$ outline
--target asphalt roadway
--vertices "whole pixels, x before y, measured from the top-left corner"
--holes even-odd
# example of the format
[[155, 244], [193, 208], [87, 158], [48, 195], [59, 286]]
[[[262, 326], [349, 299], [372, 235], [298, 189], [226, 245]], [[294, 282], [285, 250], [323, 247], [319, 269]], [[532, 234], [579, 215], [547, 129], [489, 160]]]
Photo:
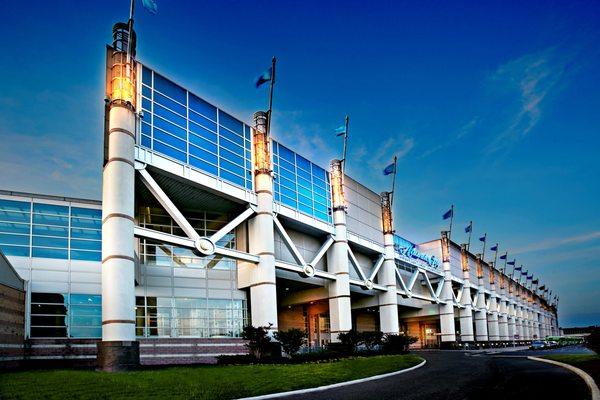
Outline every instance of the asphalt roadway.
[[383, 379], [351, 385], [319, 392], [285, 397], [284, 400], [309, 400], [342, 399], [347, 400], [370, 399], [397, 399], [408, 400], [425, 399], [429, 400], [444, 399], [475, 399], [544, 400], [563, 399], [567, 400], [590, 399], [590, 393], [584, 381], [574, 373], [561, 367], [527, 359], [526, 355], [541, 356], [552, 352], [567, 353], [575, 353], [579, 349], [565, 349], [541, 351], [524, 351], [488, 354], [457, 351], [424, 351], [415, 353], [427, 360], [425, 366], [413, 371]]

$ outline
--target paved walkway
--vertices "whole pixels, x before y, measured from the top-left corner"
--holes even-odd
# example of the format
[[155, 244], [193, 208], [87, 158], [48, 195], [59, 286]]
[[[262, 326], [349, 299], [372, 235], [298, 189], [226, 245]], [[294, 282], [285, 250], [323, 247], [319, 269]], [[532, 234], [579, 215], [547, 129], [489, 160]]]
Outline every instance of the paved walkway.
[[554, 365], [529, 360], [523, 356], [514, 356], [520, 353], [527, 353], [521, 348], [519, 352], [501, 353], [490, 355], [480, 352], [438, 351], [418, 352], [428, 363], [423, 367], [408, 373], [388, 378], [344, 387], [316, 393], [285, 397], [286, 400], [337, 399], [351, 400], [362, 399], [391, 399], [414, 400], [419, 399], [428, 400], [443, 399], [530, 400], [542, 399], [547, 400], [560, 399], [573, 400], [590, 398], [587, 386], [575, 373]]

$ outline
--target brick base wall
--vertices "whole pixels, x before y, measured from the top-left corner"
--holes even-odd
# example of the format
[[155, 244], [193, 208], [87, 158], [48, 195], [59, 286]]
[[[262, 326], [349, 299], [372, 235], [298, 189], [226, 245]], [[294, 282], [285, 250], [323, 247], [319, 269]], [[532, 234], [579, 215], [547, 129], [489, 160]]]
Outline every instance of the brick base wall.
[[7, 369], [19, 367], [23, 361], [24, 351], [25, 307], [25, 293], [21, 291], [2, 284], [0, 284], [0, 369]]

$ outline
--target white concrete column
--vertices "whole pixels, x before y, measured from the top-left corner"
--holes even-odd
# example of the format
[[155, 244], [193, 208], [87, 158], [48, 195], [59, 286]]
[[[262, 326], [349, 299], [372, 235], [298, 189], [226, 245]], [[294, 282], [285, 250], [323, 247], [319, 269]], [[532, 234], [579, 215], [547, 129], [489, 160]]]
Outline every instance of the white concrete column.
[[519, 340], [523, 340], [524, 333], [523, 330], [523, 312], [519, 297], [517, 296], [515, 307], [516, 315], [515, 334], [517, 335], [518, 339]]
[[507, 302], [507, 298], [505, 292], [505, 288], [500, 288], [500, 297], [499, 318], [498, 322], [499, 332], [499, 341], [509, 341], [508, 319], [508, 315], [509, 311]]
[[508, 303], [508, 331], [509, 339], [512, 343], [515, 339], [515, 335], [517, 334], [516, 323], [516, 315], [517, 311], [513, 293], [512, 294], [509, 288]]
[[347, 236], [346, 213], [345, 201], [343, 189], [343, 178], [342, 161], [333, 159], [330, 165], [333, 213], [334, 233], [334, 242], [329, 250], [327, 254], [327, 259], [328, 271], [336, 276], [336, 280], [329, 283], [328, 287], [329, 295], [329, 308], [331, 335], [331, 342], [337, 342], [339, 333], [347, 332], [352, 329], [351, 300], [350, 296], [348, 242]]
[[443, 303], [439, 305], [441, 337], [441, 347], [447, 347], [456, 342], [456, 333], [454, 315], [454, 301], [452, 291], [452, 276], [450, 262], [449, 246], [450, 246], [449, 240], [447, 237], [447, 232], [442, 232], [442, 238], [441, 242], [442, 250], [442, 262], [444, 278], [441, 295], [440, 296]]
[[136, 118], [133, 107], [116, 102], [110, 105], [108, 132], [108, 156], [103, 172], [102, 215], [102, 342], [117, 341], [135, 341], [135, 277], [134, 254], [134, 204], [135, 176], [134, 161], [135, 127]]
[[380, 330], [384, 333], [399, 334], [399, 323], [397, 299], [396, 286], [396, 268], [394, 254], [394, 241], [392, 233], [384, 233], [384, 260], [378, 275], [378, 284], [385, 286], [387, 290], [379, 295], [379, 304]]
[[463, 288], [462, 297], [460, 300], [463, 306], [464, 307], [459, 309], [460, 332], [461, 330], [460, 341], [463, 342], [474, 342], [473, 321], [472, 299], [470, 285], [470, 270], [468, 257], [467, 244], [461, 244], [461, 251], [463, 275]]
[[497, 300], [497, 296], [494, 282], [491, 285], [490, 309], [490, 313], [488, 316], [488, 322], [489, 342], [497, 342], [500, 340], [499, 333], [498, 308]]
[[479, 276], [478, 279], [479, 292], [477, 298], [476, 309], [474, 318], [475, 322], [476, 342], [487, 342], [489, 339], [489, 335], [487, 321], [487, 313], [486, 306], [484, 289], [485, 287], [483, 277]]
[[254, 327], [266, 327], [271, 326], [271, 331], [277, 330], [278, 323], [274, 239], [273, 202], [273, 179], [270, 162], [269, 139], [266, 126], [268, 116], [266, 112], [259, 111], [254, 114], [254, 152], [255, 168], [254, 187], [257, 198], [257, 206], [255, 216], [248, 221], [248, 244], [249, 252], [260, 257], [257, 265], [251, 267], [249, 271], [250, 293], [250, 306], [251, 322]]

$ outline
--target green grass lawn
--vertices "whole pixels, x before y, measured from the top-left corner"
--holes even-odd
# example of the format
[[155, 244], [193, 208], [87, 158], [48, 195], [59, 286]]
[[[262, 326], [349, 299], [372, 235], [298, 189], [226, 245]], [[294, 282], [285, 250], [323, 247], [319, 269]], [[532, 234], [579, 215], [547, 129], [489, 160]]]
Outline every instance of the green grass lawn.
[[0, 399], [145, 399], [149, 398], [210, 399], [228, 399], [318, 386], [395, 371], [413, 366], [423, 361], [420, 357], [410, 354], [405, 355], [362, 357], [331, 362], [279, 365], [201, 366], [177, 367], [118, 373], [110, 373], [85, 370], [52, 370], [0, 373]]
[[555, 355], [549, 355], [542, 357], [572, 365], [583, 370], [589, 374], [595, 381], [600, 386], [600, 355], [594, 354], [557, 354]]

